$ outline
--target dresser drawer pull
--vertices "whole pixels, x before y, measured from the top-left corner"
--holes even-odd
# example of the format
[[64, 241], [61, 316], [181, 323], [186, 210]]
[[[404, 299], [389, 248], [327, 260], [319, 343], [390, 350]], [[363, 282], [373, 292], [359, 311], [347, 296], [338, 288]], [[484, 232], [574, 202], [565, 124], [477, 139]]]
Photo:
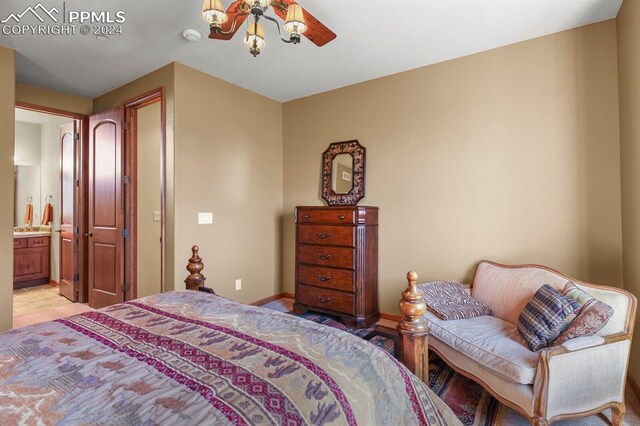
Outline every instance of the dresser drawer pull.
[[339, 218], [339, 220], [344, 220], [345, 219], [345, 215], [340, 215]]
[[305, 218], [303, 219], [309, 219], [310, 215], [309, 217], [309, 214], [305, 214], [303, 217]]
[[317, 301], [321, 303], [329, 303], [331, 299], [332, 298], [328, 297], [317, 296]]
[[322, 282], [327, 282], [331, 280], [331, 277], [329, 276], [317, 275], [317, 279]]
[[326, 233], [318, 232], [317, 234], [318, 238], [323, 239], [323, 240], [331, 237], [331, 235], [330, 233]]
[[321, 260], [327, 260], [331, 259], [331, 255], [329, 254], [327, 254], [319, 253], [318, 256]]

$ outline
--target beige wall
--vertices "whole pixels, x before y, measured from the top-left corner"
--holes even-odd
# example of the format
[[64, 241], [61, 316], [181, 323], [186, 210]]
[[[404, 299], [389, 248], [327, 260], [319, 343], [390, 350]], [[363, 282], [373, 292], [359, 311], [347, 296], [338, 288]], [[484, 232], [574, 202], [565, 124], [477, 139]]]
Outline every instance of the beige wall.
[[421, 281], [444, 279], [470, 281], [476, 264], [484, 258], [506, 263], [542, 263], [581, 279], [616, 286], [622, 286], [620, 164], [615, 20], [588, 26], [285, 103], [283, 108], [284, 180], [283, 265], [284, 292], [294, 291], [294, 237], [293, 210], [296, 205], [320, 205], [320, 157], [330, 142], [357, 139], [367, 148], [366, 197], [360, 204], [380, 206], [379, 251], [379, 277], [380, 307], [383, 312], [395, 313], [408, 269], [418, 271]]
[[[0, 46], [0, 181], [5, 188], [13, 188], [13, 174], [15, 98], [15, 51]], [[1, 197], [0, 220], [0, 332], [12, 328], [12, 314], [13, 306], [12, 302], [13, 286], [13, 207], [14, 201], [12, 196], [7, 196], [5, 192], [5, 197]]]
[[60, 92], [50, 89], [23, 83], [17, 83], [15, 88], [16, 96], [16, 102], [26, 103], [80, 114], [89, 115], [92, 113], [93, 105], [92, 99], [83, 97]]
[[161, 212], [161, 187], [160, 183], [161, 173], [161, 104], [157, 102], [148, 106], [138, 109], [136, 126], [137, 132], [137, 244], [137, 296], [141, 297], [161, 293], [161, 221], [154, 218], [154, 211]]
[[[206, 283], [220, 294], [242, 302], [252, 302], [281, 292], [281, 230], [279, 226], [282, 212], [282, 109], [281, 104], [180, 64], [176, 64], [175, 140], [176, 248], [176, 263], [175, 282], [183, 285], [187, 255], [192, 244], [199, 244], [205, 264]], [[214, 223], [210, 225], [197, 225], [197, 212], [213, 212]], [[242, 278], [242, 290], [236, 293], [234, 283], [237, 278]]]
[[165, 290], [174, 290], [174, 271], [177, 264], [179, 269], [183, 269], [183, 259], [189, 259], [181, 252], [176, 260], [174, 254], [175, 247], [174, 228], [174, 194], [172, 182], [174, 182], [174, 110], [175, 76], [175, 63], [171, 63], [129, 83], [95, 99], [93, 103], [93, 111], [96, 113], [115, 108], [120, 108], [128, 101], [143, 94], [162, 87], [164, 92], [165, 112], [165, 197], [165, 233], [164, 237], [165, 247], [165, 266], [164, 270], [165, 284]]
[[[640, 298], [640, 235], [640, 52], [639, 48], [640, 36], [640, 1], [624, 1], [617, 18], [619, 75], [620, 128], [622, 179], [622, 212], [624, 268], [624, 288], [630, 291]], [[637, 381], [640, 381], [640, 318], [637, 314], [630, 366], [630, 371]]]

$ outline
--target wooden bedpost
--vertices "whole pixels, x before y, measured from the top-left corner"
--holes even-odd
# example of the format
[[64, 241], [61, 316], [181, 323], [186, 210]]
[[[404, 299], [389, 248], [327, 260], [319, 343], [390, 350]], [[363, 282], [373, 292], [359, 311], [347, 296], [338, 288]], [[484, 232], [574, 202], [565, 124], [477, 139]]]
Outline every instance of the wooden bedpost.
[[407, 273], [408, 285], [407, 289], [402, 293], [402, 298], [400, 301], [400, 310], [402, 315], [402, 319], [398, 325], [397, 328], [401, 338], [400, 357], [401, 362], [407, 367], [419, 378], [424, 382], [428, 382], [428, 327], [426, 321], [423, 316], [427, 309], [426, 304], [423, 299], [423, 294], [416, 286], [416, 282], [418, 277], [417, 273], [411, 271]]
[[204, 286], [206, 278], [201, 272], [204, 268], [204, 264], [198, 253], [199, 248], [196, 244], [192, 248], [192, 256], [189, 260], [186, 269], [190, 272], [185, 281], [187, 289], [192, 290], [198, 290], [198, 288]]

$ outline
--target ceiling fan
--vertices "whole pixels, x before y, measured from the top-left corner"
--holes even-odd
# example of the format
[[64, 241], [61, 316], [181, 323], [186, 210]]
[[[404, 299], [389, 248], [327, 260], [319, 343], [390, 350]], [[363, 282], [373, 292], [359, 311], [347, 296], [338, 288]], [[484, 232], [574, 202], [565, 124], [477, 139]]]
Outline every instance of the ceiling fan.
[[[335, 34], [300, 6], [293, 0], [236, 0], [225, 11], [221, 0], [204, 0], [202, 14], [203, 19], [210, 25], [210, 39], [230, 40], [249, 15], [253, 18], [248, 24], [244, 39], [245, 44], [250, 47], [250, 53], [255, 57], [260, 53], [260, 49], [266, 45], [264, 33], [259, 21], [265, 19], [275, 23], [281, 40], [286, 43], [299, 44], [303, 35], [317, 46], [321, 47], [336, 38]], [[266, 14], [269, 6], [271, 6], [276, 15], [285, 21], [283, 27], [289, 34], [289, 38], [285, 38], [276, 19]]]

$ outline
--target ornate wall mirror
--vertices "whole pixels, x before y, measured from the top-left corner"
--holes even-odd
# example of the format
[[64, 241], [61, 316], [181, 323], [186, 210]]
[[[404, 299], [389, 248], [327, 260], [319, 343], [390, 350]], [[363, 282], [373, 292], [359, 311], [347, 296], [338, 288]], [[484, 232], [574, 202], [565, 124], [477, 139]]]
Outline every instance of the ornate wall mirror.
[[356, 205], [365, 195], [365, 157], [366, 149], [359, 144], [357, 140], [343, 142], [331, 143], [323, 155], [322, 178], [322, 197], [328, 205]]

